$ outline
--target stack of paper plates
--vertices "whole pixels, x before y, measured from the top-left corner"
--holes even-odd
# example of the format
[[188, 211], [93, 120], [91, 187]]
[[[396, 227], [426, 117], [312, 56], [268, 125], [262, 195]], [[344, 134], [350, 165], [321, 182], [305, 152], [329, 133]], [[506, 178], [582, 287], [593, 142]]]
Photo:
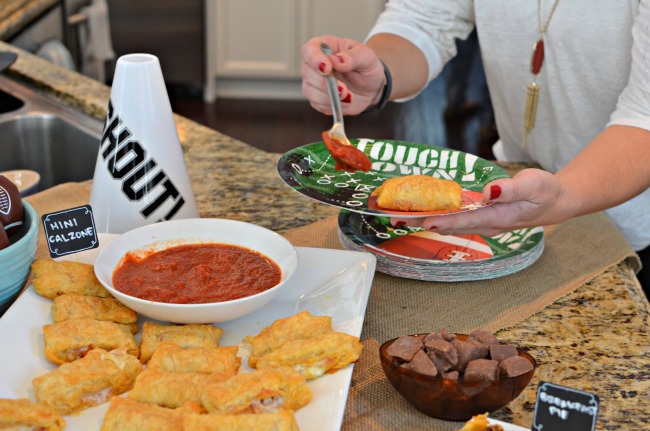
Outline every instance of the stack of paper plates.
[[542, 254], [544, 246], [543, 227], [514, 230], [494, 237], [486, 237], [478, 235], [442, 235], [419, 228], [405, 226], [396, 228], [391, 225], [389, 217], [377, 216], [342, 210], [338, 217], [339, 239], [344, 247], [351, 250], [370, 252], [377, 257], [377, 271], [396, 276], [418, 280], [452, 282], [491, 279], [515, 273], [533, 264]]
[[[371, 252], [377, 259], [377, 270], [396, 276], [429, 281], [460, 281], [489, 279], [511, 274], [527, 267], [537, 260], [543, 251], [543, 228], [521, 229], [490, 238], [477, 235], [446, 236], [416, 228], [392, 228], [389, 217], [404, 219], [438, 216], [443, 217], [447, 214], [480, 210], [493, 204], [483, 200], [483, 190], [490, 181], [510, 177], [502, 168], [475, 155], [452, 149], [401, 141], [366, 139], [353, 139], [352, 143], [369, 157], [373, 168], [367, 172], [357, 171], [353, 173], [336, 169], [336, 164], [322, 142], [305, 145], [285, 153], [278, 161], [277, 170], [283, 180], [296, 191], [310, 198], [342, 209], [339, 218], [339, 235], [341, 243], [350, 250]], [[383, 209], [378, 206], [372, 192], [389, 178], [415, 174], [425, 175], [456, 181], [462, 188], [462, 207], [452, 210], [425, 212], [406, 212]]]

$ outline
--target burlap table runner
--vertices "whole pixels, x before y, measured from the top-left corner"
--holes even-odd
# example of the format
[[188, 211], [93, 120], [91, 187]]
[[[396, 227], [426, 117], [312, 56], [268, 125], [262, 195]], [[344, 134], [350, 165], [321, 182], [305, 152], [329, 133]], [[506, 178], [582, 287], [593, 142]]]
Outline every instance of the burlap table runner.
[[[401, 335], [426, 332], [442, 328], [455, 332], [468, 332], [477, 328], [484, 328], [494, 331], [511, 326], [523, 320], [602, 273], [607, 269], [625, 260], [636, 270], [641, 266], [638, 257], [620, 233], [603, 213], [599, 213], [545, 228], [545, 249], [541, 257], [531, 266], [517, 273], [493, 280], [449, 283], [419, 281], [400, 278], [376, 272], [368, 303], [361, 337], [364, 345], [362, 356], [354, 368], [342, 429], [349, 431], [388, 430], [422, 430], [435, 431], [458, 430], [462, 424], [433, 419], [419, 412], [393, 388], [383, 374], [378, 355], [379, 343]], [[285, 235], [294, 245], [325, 248], [341, 248], [336, 217], [332, 217], [289, 232]]]
[[[493, 331], [511, 326], [521, 321], [600, 274], [608, 268], [626, 259], [637, 270], [640, 264], [637, 256], [620, 233], [603, 213], [573, 219], [561, 224], [545, 228], [545, 249], [541, 257], [531, 266], [517, 273], [491, 280], [447, 283], [412, 280], [388, 275], [376, 272], [367, 308], [362, 337], [375, 339], [380, 342], [405, 334], [424, 332], [442, 328], [457, 332], [466, 332], [480, 327]], [[344, 248], [339, 244], [337, 218], [331, 217], [291, 231], [285, 235], [294, 245], [324, 248]]]

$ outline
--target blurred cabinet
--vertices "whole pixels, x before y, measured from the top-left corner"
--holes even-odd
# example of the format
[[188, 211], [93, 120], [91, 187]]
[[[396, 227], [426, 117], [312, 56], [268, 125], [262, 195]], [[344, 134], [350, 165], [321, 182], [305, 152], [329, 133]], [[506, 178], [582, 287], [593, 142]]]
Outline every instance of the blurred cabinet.
[[300, 49], [307, 40], [317, 35], [331, 34], [363, 41], [385, 4], [385, 0], [206, 0], [206, 23], [207, 67], [206, 100], [212, 100], [217, 97], [300, 98]]
[[[203, 87], [206, 78], [205, 51], [205, 21], [204, 0], [108, 0], [111, 33], [116, 59], [123, 55], [142, 52], [158, 56], [166, 83], [172, 84]], [[108, 76], [113, 77], [113, 70]]]

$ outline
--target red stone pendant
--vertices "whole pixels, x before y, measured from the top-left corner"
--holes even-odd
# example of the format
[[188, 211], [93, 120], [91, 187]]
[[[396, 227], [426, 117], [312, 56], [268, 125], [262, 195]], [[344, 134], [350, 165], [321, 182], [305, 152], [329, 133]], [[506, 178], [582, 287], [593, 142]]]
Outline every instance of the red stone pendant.
[[530, 67], [532, 74], [537, 75], [540, 71], [542, 67], [544, 60], [544, 42], [541, 38], [534, 44]]

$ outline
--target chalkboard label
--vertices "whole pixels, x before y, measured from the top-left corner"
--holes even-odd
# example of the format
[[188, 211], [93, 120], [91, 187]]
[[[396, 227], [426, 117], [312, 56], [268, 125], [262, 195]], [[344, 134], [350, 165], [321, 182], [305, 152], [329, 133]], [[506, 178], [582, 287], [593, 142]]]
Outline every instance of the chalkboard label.
[[86, 205], [57, 212], [42, 215], [42, 220], [51, 258], [54, 258], [95, 248], [99, 246], [92, 210], [90, 205]]
[[541, 381], [538, 387], [532, 431], [562, 430], [581, 431], [591, 431], [595, 430], [596, 423], [599, 406], [599, 400], [598, 396], [574, 389]]

